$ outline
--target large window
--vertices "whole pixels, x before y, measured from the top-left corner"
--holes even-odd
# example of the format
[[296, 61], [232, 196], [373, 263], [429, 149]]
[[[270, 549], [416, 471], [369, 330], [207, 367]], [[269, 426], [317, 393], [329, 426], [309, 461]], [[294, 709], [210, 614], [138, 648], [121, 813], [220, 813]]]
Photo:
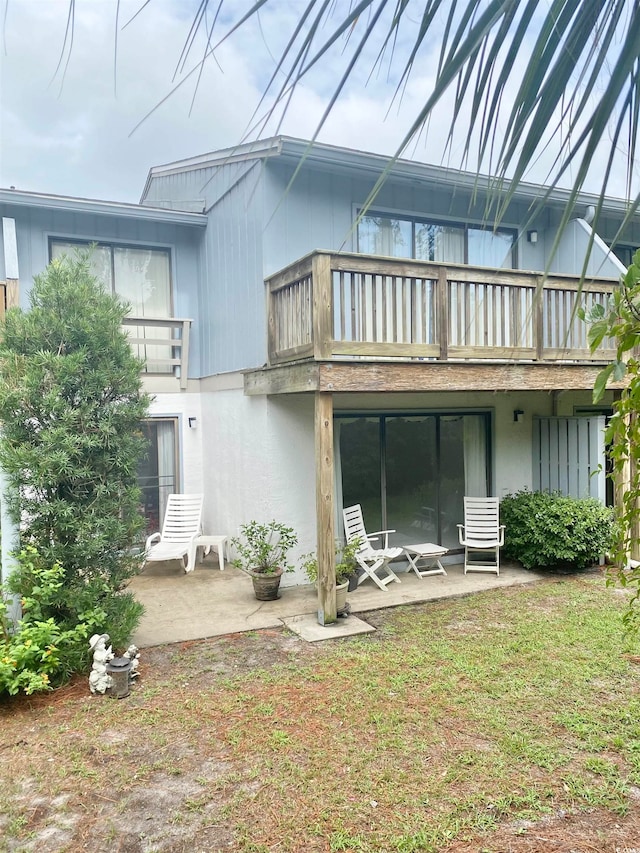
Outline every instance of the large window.
[[358, 251], [362, 253], [395, 257], [412, 258], [429, 261], [439, 261], [497, 268], [515, 268], [514, 251], [516, 232], [506, 229], [492, 230], [461, 224], [453, 224], [414, 218], [401, 218], [373, 212], [361, 218], [358, 227]]
[[[166, 249], [99, 244], [94, 246], [91, 255], [92, 272], [104, 283], [105, 287], [121, 297], [131, 304], [131, 315], [161, 318], [171, 317], [171, 297], [170, 252]], [[91, 244], [52, 239], [50, 246], [51, 259], [65, 254], [72, 256], [77, 249], [87, 247]]]
[[[91, 270], [106, 288], [130, 304], [132, 317], [163, 319], [172, 317], [171, 292], [170, 253], [168, 249], [99, 244], [92, 244], [85, 242], [50, 239], [50, 255], [52, 259], [65, 255], [73, 256], [76, 250], [91, 247]], [[165, 338], [170, 339], [172, 334], [170, 328], [146, 326], [128, 326], [129, 334], [138, 341], [133, 347], [137, 355], [148, 362], [147, 372], [166, 374], [174, 371], [171, 360], [174, 356], [174, 348], [155, 343], [145, 344], [144, 339], [161, 340]]]
[[338, 487], [342, 489], [342, 506], [361, 503], [368, 530], [393, 529], [397, 532], [389, 538], [396, 544], [435, 542], [451, 549], [458, 548], [457, 524], [463, 521], [463, 495], [482, 496], [490, 495], [489, 460], [489, 413], [484, 413], [418, 414], [337, 417], [336, 422]]
[[142, 491], [143, 511], [147, 522], [146, 529], [147, 535], [161, 529], [167, 502], [168, 495], [179, 491], [176, 438], [176, 419], [167, 419], [156, 418], [143, 422], [142, 429], [148, 441], [148, 450], [138, 467], [138, 484]]

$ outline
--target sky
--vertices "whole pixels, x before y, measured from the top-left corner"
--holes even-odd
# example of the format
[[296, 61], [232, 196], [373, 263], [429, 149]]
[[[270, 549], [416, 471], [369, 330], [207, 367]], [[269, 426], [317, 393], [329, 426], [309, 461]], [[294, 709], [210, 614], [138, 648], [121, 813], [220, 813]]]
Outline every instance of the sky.
[[[206, 45], [201, 35], [183, 63], [181, 55], [200, 0], [80, 0], [76, 0], [72, 46], [65, 36], [70, 0], [0, 0], [2, 43], [0, 50], [0, 186], [50, 193], [129, 202], [138, 202], [149, 167], [237, 145], [245, 139], [281, 133], [309, 139], [315, 132], [346, 56], [344, 43], [320, 64], [305, 84], [296, 91], [283, 116], [260, 125], [256, 117], [265, 113], [259, 102], [304, 0], [271, 0], [251, 22], [224, 42], [200, 74], [193, 72]], [[435, 38], [408, 82], [400, 102], [393, 98], [396, 83], [386, 58], [371, 76], [374, 51], [358, 69], [318, 136], [321, 142], [392, 155], [433, 84], [438, 48]], [[450, 150], [446, 149], [450, 104], [440, 109], [405, 156], [425, 162], [462, 166], [463, 146], [458, 138]], [[224, 34], [236, 16], [251, 6], [250, 0], [225, 0], [216, 30]], [[526, 178], [544, 183], [553, 151], [545, 152]], [[625, 194], [624, 157], [620, 159], [609, 193], [620, 196]], [[596, 160], [587, 189], [597, 192], [601, 164]], [[338, 7], [347, 8], [349, 0], [335, 0]], [[411, 36], [411, 27], [400, 39]]]

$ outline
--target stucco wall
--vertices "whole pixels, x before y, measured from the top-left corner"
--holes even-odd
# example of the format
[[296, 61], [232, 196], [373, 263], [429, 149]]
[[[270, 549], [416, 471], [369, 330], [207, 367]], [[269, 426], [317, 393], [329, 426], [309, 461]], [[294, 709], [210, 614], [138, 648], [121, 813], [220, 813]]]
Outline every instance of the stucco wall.
[[[202, 414], [206, 429], [203, 434], [203, 465], [206, 494], [205, 509], [205, 530], [237, 536], [239, 525], [254, 519], [261, 521], [276, 520], [292, 526], [299, 536], [300, 545], [291, 555], [294, 562], [304, 553], [316, 550], [315, 514], [315, 468], [313, 422], [313, 400], [310, 396], [281, 399], [244, 396], [241, 375], [228, 374], [207, 381], [202, 396]], [[283, 577], [283, 585], [308, 582], [302, 571]]]

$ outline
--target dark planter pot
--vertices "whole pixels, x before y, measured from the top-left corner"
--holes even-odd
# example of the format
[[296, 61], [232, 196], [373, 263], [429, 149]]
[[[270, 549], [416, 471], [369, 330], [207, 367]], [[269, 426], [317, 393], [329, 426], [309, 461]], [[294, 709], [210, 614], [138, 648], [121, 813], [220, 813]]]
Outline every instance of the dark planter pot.
[[352, 592], [356, 590], [358, 585], [358, 576], [355, 572], [349, 576], [348, 581], [348, 592]]
[[283, 572], [282, 568], [278, 568], [272, 573], [266, 573], [249, 570], [248, 573], [252, 579], [256, 599], [262, 601], [270, 601], [279, 599], [279, 589], [281, 578]]

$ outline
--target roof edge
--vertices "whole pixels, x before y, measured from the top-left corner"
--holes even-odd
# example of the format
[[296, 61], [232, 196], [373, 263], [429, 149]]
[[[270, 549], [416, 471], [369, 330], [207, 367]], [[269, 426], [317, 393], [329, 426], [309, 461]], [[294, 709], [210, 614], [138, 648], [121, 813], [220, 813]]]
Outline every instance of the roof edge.
[[127, 202], [117, 202], [34, 192], [4, 188], [0, 188], [0, 204], [16, 205], [25, 207], [50, 208], [69, 211], [88, 212], [110, 216], [126, 216], [133, 218], [160, 221], [175, 224], [205, 226], [208, 218], [203, 214], [150, 206]]

